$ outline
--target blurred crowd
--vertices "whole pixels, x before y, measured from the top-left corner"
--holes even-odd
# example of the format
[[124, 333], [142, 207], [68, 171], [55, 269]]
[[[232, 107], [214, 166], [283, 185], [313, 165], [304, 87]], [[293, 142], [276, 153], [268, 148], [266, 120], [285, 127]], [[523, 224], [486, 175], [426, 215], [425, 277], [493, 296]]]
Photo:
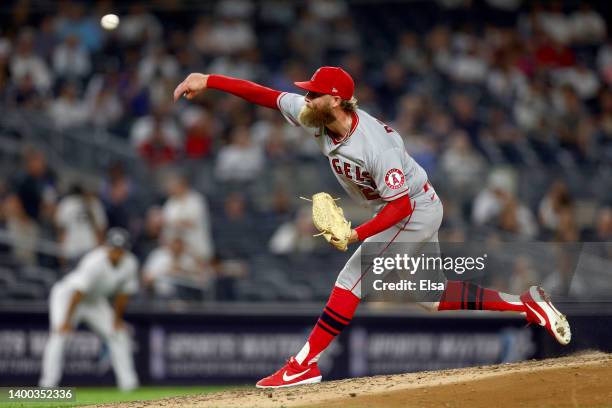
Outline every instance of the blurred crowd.
[[[328, 172], [314, 142], [272, 110], [252, 106], [237, 98], [212, 91], [192, 102], [171, 103], [172, 89], [190, 72], [218, 73], [252, 80], [280, 90], [296, 92], [292, 81], [306, 80], [319, 65], [341, 65], [354, 77], [360, 107], [390, 124], [403, 136], [409, 153], [427, 170], [446, 207], [441, 239], [461, 241], [481, 237], [472, 231], [503, 234], [511, 240], [612, 241], [611, 179], [612, 153], [612, 41], [608, 32], [610, 7], [604, 2], [493, 0], [451, 0], [378, 3], [319, 0], [297, 3], [274, 0], [226, 0], [198, 5], [173, 1], [115, 3], [103, 0], [92, 3], [61, 1], [36, 8], [32, 2], [16, 1], [3, 6], [0, 28], [0, 107], [47, 117], [52, 128], [61, 134], [77, 129], [104, 129], [132, 150], [151, 171], [162, 175], [154, 200], [142, 201], [139, 194], [149, 186], [139, 184], [119, 161], [108, 168], [97, 186], [63, 182], [40, 149], [27, 147], [20, 170], [2, 176], [2, 222], [10, 240], [18, 243], [9, 251], [19, 264], [40, 264], [37, 242], [43, 239], [59, 243], [59, 266], [70, 269], [83, 253], [98, 244], [108, 226], [128, 227], [134, 237], [134, 250], [142, 261], [144, 283], [158, 296], [176, 296], [177, 290], [203, 289], [214, 280], [217, 298], [235, 298], [234, 283], [249, 274], [254, 254], [280, 255], [331, 251], [314, 238], [308, 212], [292, 199], [285, 184], [268, 186], [266, 191], [252, 191], [270, 168], [295, 167], [297, 172], [316, 162], [321, 173]], [[186, 163], [211, 169], [206, 176], [220, 189], [203, 192], [178, 168]], [[116, 30], [104, 30], [99, 24], [102, 14], [119, 13], [121, 21]], [[553, 174], [537, 185], [538, 174]], [[252, 197], [266, 193], [264, 205]]]

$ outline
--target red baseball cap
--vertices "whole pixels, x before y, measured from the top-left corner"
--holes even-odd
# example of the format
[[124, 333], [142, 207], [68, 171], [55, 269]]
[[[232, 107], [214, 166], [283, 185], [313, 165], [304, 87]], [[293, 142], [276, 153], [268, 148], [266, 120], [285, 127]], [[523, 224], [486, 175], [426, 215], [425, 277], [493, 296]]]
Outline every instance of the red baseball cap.
[[319, 68], [313, 75], [310, 81], [298, 82], [294, 82], [295, 85], [300, 88], [305, 90], [323, 94], [327, 94], [340, 97], [344, 100], [349, 100], [352, 98], [354, 91], [354, 82], [351, 76], [346, 71], [339, 67], [324, 66]]

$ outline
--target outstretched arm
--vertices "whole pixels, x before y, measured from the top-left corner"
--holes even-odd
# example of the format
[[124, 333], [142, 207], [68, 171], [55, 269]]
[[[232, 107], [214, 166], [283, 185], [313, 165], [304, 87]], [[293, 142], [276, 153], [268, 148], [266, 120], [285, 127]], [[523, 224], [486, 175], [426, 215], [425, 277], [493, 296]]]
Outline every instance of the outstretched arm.
[[174, 100], [177, 101], [182, 95], [188, 99], [192, 99], [203, 91], [208, 88], [221, 90], [242, 98], [258, 105], [278, 110], [277, 100], [281, 92], [273, 89], [262, 86], [253, 82], [221, 75], [192, 73], [182, 82], [177, 86], [174, 92]]

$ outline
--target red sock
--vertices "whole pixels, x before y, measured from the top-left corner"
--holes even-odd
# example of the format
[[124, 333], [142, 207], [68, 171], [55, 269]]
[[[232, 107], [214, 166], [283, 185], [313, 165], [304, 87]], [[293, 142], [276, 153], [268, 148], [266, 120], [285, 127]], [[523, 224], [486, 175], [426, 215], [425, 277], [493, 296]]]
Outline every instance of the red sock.
[[358, 306], [360, 299], [349, 290], [335, 286], [325, 307], [306, 343], [302, 349], [295, 357], [298, 363], [303, 364], [311, 364], [317, 361], [321, 352], [325, 350], [332, 341], [350, 322]]
[[524, 312], [525, 308], [519, 296], [495, 291], [490, 289], [486, 289], [466, 281], [448, 281], [446, 287], [439, 304], [438, 310], [483, 310]]

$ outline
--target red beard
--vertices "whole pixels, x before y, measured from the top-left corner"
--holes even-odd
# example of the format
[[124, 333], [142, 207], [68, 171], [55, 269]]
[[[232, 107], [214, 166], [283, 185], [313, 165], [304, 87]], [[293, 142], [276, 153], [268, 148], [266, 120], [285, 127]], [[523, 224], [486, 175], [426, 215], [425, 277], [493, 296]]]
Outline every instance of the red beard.
[[299, 122], [306, 127], [315, 128], [319, 128], [330, 124], [335, 121], [335, 117], [332, 112], [331, 108], [327, 107], [314, 109], [304, 105], [298, 116]]

